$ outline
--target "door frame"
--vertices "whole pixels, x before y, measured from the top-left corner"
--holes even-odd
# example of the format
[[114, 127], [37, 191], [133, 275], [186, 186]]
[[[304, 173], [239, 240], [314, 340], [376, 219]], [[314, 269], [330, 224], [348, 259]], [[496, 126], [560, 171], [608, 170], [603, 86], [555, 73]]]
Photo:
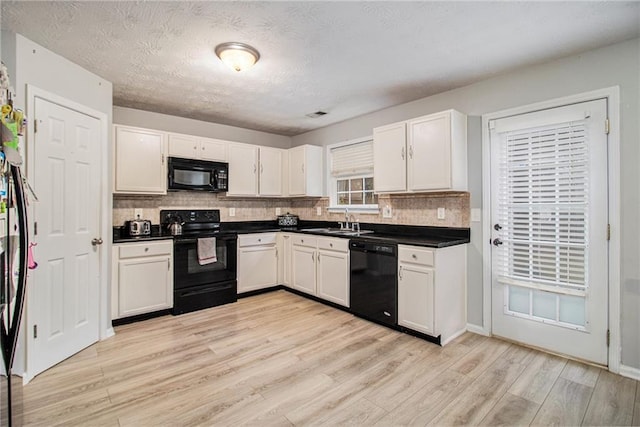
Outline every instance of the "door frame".
[[[35, 107], [36, 97], [92, 117], [100, 121], [100, 145], [99, 149], [101, 173], [100, 178], [101, 185], [99, 197], [100, 208], [99, 231], [104, 242], [98, 262], [99, 284], [99, 339], [103, 340], [115, 335], [111, 322], [110, 297], [109, 288], [111, 269], [112, 234], [111, 225], [112, 218], [111, 179], [111, 158], [112, 154], [109, 148], [109, 118], [107, 114], [32, 85], [26, 84], [26, 113], [29, 118], [26, 139], [26, 171], [26, 177], [33, 182], [35, 175], [35, 157], [28, 154], [35, 152]], [[33, 329], [34, 312], [35, 308], [27, 297], [24, 323], [27, 327], [22, 332], [26, 346], [24, 358], [25, 366], [22, 382], [27, 383], [34, 377], [30, 371], [31, 361], [34, 356], [28, 349], [33, 347], [33, 335], [27, 332]], [[34, 205], [28, 207], [29, 218], [34, 218]], [[33, 219], [29, 224], [29, 232], [33, 237]], [[34, 279], [27, 281], [33, 283]], [[27, 293], [30, 287], [28, 283]]]
[[492, 294], [491, 277], [492, 273], [491, 250], [491, 176], [490, 172], [491, 158], [489, 122], [491, 120], [599, 99], [607, 99], [607, 111], [610, 127], [608, 137], [608, 210], [611, 232], [608, 251], [608, 327], [610, 331], [610, 344], [608, 350], [608, 370], [619, 374], [621, 359], [620, 334], [620, 208], [620, 176], [619, 172], [620, 160], [620, 93], [619, 85], [597, 90], [535, 103], [482, 115], [482, 204], [483, 292], [483, 325], [482, 330], [487, 336], [492, 334], [492, 321], [491, 314]]

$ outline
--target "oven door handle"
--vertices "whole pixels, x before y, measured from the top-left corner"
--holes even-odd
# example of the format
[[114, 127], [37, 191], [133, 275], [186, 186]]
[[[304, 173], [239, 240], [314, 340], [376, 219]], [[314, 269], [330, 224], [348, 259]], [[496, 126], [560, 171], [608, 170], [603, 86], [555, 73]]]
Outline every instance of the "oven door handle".
[[[185, 239], [181, 238], [179, 239], [175, 239], [174, 242], [176, 245], [197, 243], [198, 238], [193, 238]], [[223, 236], [208, 236], [210, 237], [214, 237], [218, 240], [223, 241], [233, 241], [237, 240], [237, 235], [225, 235]]]

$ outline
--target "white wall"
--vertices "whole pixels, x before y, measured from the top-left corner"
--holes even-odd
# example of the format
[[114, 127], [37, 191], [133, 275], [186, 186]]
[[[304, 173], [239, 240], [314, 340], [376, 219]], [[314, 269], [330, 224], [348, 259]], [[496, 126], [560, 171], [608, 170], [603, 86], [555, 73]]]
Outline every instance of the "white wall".
[[159, 130], [213, 138], [280, 148], [291, 148], [291, 137], [225, 125], [158, 113], [116, 106], [113, 109], [113, 123], [118, 124], [148, 128]]
[[[505, 74], [464, 87], [383, 110], [293, 137], [292, 145], [310, 144], [324, 145], [369, 135], [374, 127], [451, 108], [456, 109], [470, 116], [476, 116], [509, 108], [618, 85], [621, 95], [621, 170], [612, 173], [620, 173], [621, 181], [622, 216], [621, 221], [622, 240], [621, 244], [622, 364], [640, 370], [640, 272], [640, 173], [639, 129], [640, 67], [640, 39], [636, 39]], [[468, 318], [471, 324], [482, 325], [482, 268], [476, 257], [482, 255], [480, 223], [472, 223], [469, 267]], [[469, 183], [481, 182], [480, 126], [469, 126], [470, 133], [468, 141]], [[481, 207], [481, 188], [471, 186], [471, 207]]]

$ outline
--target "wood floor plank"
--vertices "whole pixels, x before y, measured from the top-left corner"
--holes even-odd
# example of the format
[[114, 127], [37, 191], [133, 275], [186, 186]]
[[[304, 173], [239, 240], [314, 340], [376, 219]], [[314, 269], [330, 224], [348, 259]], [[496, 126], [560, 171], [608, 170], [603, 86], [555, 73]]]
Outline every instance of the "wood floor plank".
[[633, 418], [632, 425], [636, 426], [640, 426], [640, 381], [636, 381], [636, 391], [634, 409], [634, 414]]
[[507, 392], [495, 405], [479, 424], [483, 426], [528, 426], [534, 418], [541, 405], [537, 403], [519, 396]]
[[606, 425], [611, 426], [627, 426], [632, 425], [635, 397], [636, 381], [606, 371], [602, 371], [599, 376], [589, 405], [583, 421], [583, 425], [598, 426]]
[[407, 398], [399, 405], [388, 413], [377, 425], [381, 427], [393, 425], [426, 425], [469, 386], [473, 380], [455, 371], [449, 370], [445, 370], [417, 391]]
[[557, 425], [571, 426], [576, 425], [580, 425], [583, 419], [593, 392], [593, 388], [589, 386], [571, 381], [561, 377], [556, 380], [554, 385], [534, 419], [532, 425], [540, 426]]
[[[595, 422], [628, 422], [632, 401], [637, 409], [637, 381], [628, 382], [608, 373], [598, 380], [602, 370], [468, 332], [442, 347], [358, 318], [348, 313], [284, 291], [243, 298], [239, 302], [179, 316], [164, 316], [115, 328], [117, 335], [92, 346], [34, 378], [23, 388], [25, 425], [105, 426], [216, 425], [292, 426], [348, 424], [354, 425], [495, 424], [527, 422], [535, 405], [542, 404], [534, 421], [540, 424]], [[615, 413], [611, 401], [624, 402], [626, 413], [621, 419]], [[632, 421], [638, 424], [638, 408]]]
[[[497, 348], [501, 355], [485, 372], [477, 377], [473, 383], [458, 396], [433, 420], [428, 424], [433, 425], [474, 425], [479, 423], [491, 410], [526, 367], [533, 351], [510, 343], [506, 351], [501, 350], [504, 343], [497, 344]], [[456, 372], [458, 370], [451, 368]]]
[[595, 387], [599, 374], [604, 369], [571, 360], [568, 360], [567, 363], [560, 376], [565, 379], [591, 387]]
[[518, 396], [541, 405], [566, 365], [567, 360], [558, 356], [544, 353], [534, 353], [531, 362], [520, 376], [508, 390], [513, 395]]

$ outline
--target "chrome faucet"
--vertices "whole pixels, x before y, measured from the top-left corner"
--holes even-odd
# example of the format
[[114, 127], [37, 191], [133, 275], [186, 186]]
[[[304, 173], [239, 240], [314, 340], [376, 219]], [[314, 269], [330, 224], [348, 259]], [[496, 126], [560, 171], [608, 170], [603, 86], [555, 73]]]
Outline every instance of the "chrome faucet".
[[350, 229], [349, 216], [348, 208], [345, 208], [345, 222], [343, 227], [341, 223], [341, 228], [344, 229]]

